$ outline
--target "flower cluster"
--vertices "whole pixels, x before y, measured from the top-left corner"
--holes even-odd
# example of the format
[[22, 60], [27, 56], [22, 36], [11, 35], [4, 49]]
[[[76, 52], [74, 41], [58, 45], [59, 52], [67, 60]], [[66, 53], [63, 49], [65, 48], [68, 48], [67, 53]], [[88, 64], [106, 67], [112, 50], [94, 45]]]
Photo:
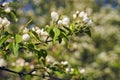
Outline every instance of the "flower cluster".
[[37, 33], [38, 35], [38, 36], [42, 37], [40, 36], [44, 37], [42, 36], [48, 36], [48, 33], [45, 31], [44, 31], [43, 27], [41, 30], [39, 27], [35, 26], [31, 26], [30, 28], [26, 28], [23, 30], [23, 34], [24, 33], [22, 37], [23, 41], [28, 41], [30, 38], [29, 31], [31, 30]]
[[70, 23], [70, 19], [66, 16], [64, 16], [63, 19], [58, 21], [58, 24], [61, 25], [66, 26]]
[[10, 13], [11, 11], [11, 7], [9, 7], [9, 2], [5, 2], [1, 5], [4, 7], [4, 10], [6, 13]]
[[52, 13], [51, 11], [51, 17], [53, 21], [57, 22], [58, 25], [66, 26], [70, 23], [70, 19], [66, 16], [63, 16], [62, 19], [59, 19], [59, 14], [58, 13], [53, 11]]
[[68, 65], [68, 61], [62, 61], [61, 64], [64, 65]]
[[20, 67], [29, 66], [32, 70], [34, 67], [34, 65], [33, 65], [28, 62], [27, 62], [22, 58], [18, 58], [16, 61], [16, 62], [11, 63], [11, 65], [16, 67]]
[[2, 18], [0, 16], [0, 29], [4, 27], [8, 27], [10, 24], [10, 22], [6, 17]]
[[67, 68], [64, 70], [68, 73], [72, 73], [71, 74], [75, 71], [74, 70], [73, 68]]
[[44, 31], [43, 27], [42, 29], [37, 29], [36, 32], [37, 34], [43, 36], [47, 36], [49, 34], [45, 31]]
[[78, 19], [82, 19], [83, 23], [90, 25], [92, 22], [93, 21], [89, 18], [87, 13], [83, 11], [79, 12], [81, 11], [75, 11], [77, 12], [73, 14], [73, 18], [75, 19], [80, 18]]

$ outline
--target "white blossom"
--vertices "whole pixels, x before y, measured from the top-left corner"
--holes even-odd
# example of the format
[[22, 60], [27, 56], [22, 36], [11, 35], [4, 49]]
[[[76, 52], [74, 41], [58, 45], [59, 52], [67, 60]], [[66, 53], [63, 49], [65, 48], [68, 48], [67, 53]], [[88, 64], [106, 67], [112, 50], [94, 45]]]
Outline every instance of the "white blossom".
[[80, 17], [84, 18], [87, 17], [87, 13], [86, 13], [83, 11], [82, 10], [79, 14], [79, 18]]
[[74, 70], [75, 69], [71, 68], [70, 71], [73, 72]]
[[7, 13], [10, 13], [11, 12], [11, 8], [9, 7], [8, 7], [3, 10]]
[[86, 12], [82, 11], [79, 13], [79, 17], [82, 18], [85, 23], [89, 25], [90, 23], [91, 25], [92, 21], [89, 17], [88, 19], [88, 14]]
[[68, 68], [66, 68], [65, 71], [68, 72], [71, 70]]
[[35, 66], [34, 65], [30, 65], [30, 69], [34, 69]]
[[90, 18], [86, 17], [84, 17], [83, 20], [84, 22], [88, 24], [88, 25], [92, 23], [92, 20]]
[[55, 62], [55, 61], [54, 57], [53, 57], [49, 55], [47, 55], [46, 60], [46, 61], [50, 63], [51, 62]]
[[3, 26], [4, 25], [8, 25], [10, 23], [7, 18], [4, 17], [2, 21]]
[[21, 67], [25, 65], [25, 60], [21, 58], [20, 58], [16, 60], [16, 66], [20, 67], [21, 65]]
[[28, 41], [30, 38], [29, 34], [26, 33], [25, 35], [24, 33], [22, 37], [23, 41]]
[[7, 7], [9, 4], [9, 2], [4, 2], [2, 5], [2, 6]]
[[65, 71], [68, 72], [73, 73], [74, 71], [74, 69], [72, 68], [66, 68]]
[[2, 18], [0, 16], [0, 25], [6, 27], [8, 27], [10, 24], [10, 22], [6, 17]]
[[27, 66], [30, 64], [27, 62], [25, 62], [24, 65]]
[[62, 20], [62, 24], [63, 26], [67, 26], [68, 25], [70, 21], [68, 17], [64, 17]]
[[36, 71], [33, 71], [32, 74], [36, 74]]
[[61, 64], [63, 65], [67, 65], [68, 63], [68, 61], [62, 61]]
[[53, 11], [52, 13], [51, 11], [51, 17], [53, 21], [57, 21], [59, 17], [58, 13]]
[[80, 69], [79, 71], [80, 73], [84, 73], [85, 71], [85, 69]]
[[79, 11], [76, 11], [76, 14], [79, 14]]
[[2, 58], [0, 58], [0, 67], [3, 67], [7, 65], [7, 62]]
[[35, 31], [37, 32], [35, 33], [42, 35], [47, 35], [49, 34], [45, 31], [43, 30], [45, 29], [39, 29]]
[[37, 34], [41, 34], [42, 31], [43, 33], [43, 28], [42, 30], [40, 29], [39, 29], [37, 30], [36, 31]]

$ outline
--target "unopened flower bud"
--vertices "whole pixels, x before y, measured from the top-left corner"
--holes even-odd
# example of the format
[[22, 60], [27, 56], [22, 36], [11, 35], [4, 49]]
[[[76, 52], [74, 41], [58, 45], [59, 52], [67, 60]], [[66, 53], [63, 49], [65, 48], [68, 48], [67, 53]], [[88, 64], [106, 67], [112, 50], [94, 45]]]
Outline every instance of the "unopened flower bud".
[[73, 18], [76, 19], [77, 18], [77, 14], [73, 14]]
[[79, 14], [80, 11], [76, 11], [76, 14]]

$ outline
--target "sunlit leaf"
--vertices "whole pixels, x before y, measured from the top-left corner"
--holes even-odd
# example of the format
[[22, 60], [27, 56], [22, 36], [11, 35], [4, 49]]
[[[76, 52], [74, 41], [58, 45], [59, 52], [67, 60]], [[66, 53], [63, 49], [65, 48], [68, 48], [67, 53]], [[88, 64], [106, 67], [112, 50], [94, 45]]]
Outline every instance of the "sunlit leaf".
[[12, 50], [14, 55], [17, 56], [18, 56], [18, 54], [19, 44], [14, 42], [12, 44]]
[[17, 35], [16, 33], [15, 38], [16, 43], [18, 43], [22, 42], [22, 36], [18, 34]]
[[54, 35], [53, 41], [54, 43], [60, 34], [60, 30], [58, 28], [54, 27], [53, 29]]

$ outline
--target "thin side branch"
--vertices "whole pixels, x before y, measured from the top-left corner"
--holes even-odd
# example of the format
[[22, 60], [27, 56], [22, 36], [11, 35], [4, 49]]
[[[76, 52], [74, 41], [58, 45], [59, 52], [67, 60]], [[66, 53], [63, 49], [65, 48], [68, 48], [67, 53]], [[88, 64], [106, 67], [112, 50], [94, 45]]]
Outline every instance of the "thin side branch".
[[14, 71], [10, 69], [4, 67], [0, 67], [0, 71], [1, 70], [9, 72], [16, 74], [20, 75], [19, 76], [23, 75], [27, 75], [40, 77], [50, 77], [50, 79], [59, 80], [64, 80], [66, 79], [62, 79], [51, 75], [52, 76], [46, 76], [48, 75], [44, 76], [35, 74], [32, 74], [30, 71], [29, 73], [21, 72]]
[[14, 71], [10, 69], [4, 67], [0, 67], [0, 71], [1, 70], [13, 73], [20, 75], [28, 75], [41, 77], [43, 76], [39, 75], [38, 75], [30, 73], [20, 72]]

